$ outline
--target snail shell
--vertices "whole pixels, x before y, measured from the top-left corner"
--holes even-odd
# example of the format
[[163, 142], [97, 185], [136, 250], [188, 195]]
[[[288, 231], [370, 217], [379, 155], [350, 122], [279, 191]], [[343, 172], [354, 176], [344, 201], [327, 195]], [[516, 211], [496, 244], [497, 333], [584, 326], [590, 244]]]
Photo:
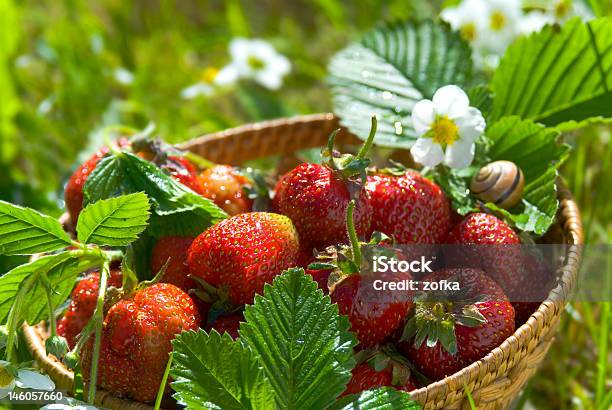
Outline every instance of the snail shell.
[[475, 196], [484, 201], [493, 203], [501, 208], [509, 209], [516, 205], [522, 198], [524, 187], [524, 177], [520, 168], [512, 162], [502, 160], [489, 163], [480, 169], [471, 182], [470, 189]]

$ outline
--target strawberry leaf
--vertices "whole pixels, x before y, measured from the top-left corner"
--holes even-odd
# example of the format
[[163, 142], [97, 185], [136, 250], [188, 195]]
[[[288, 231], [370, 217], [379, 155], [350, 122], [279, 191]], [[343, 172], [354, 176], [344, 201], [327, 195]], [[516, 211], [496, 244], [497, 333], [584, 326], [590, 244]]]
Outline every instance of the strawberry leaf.
[[385, 387], [373, 390], [367, 390], [362, 392], [357, 395], [350, 395], [342, 398], [328, 408], [328, 410], [377, 410], [381, 409], [390, 410], [416, 410], [421, 409], [420, 405], [411, 399], [408, 393], [396, 390], [390, 387]]
[[146, 193], [152, 204], [152, 212], [157, 217], [174, 216], [170, 221], [157, 221], [152, 217], [152, 223], [159, 227], [189, 226], [200, 232], [215, 223], [227, 217], [226, 213], [209, 200], [197, 194], [148, 161], [128, 152], [120, 152], [103, 158], [86, 181], [84, 188], [84, 197], [86, 203], [130, 193], [142, 192]]
[[202, 330], [197, 332], [191, 331], [180, 334], [173, 341], [173, 360], [170, 373], [174, 380], [170, 385], [175, 391], [174, 397], [189, 409], [213, 408], [234, 409], [274, 409], [274, 398], [272, 387], [266, 378], [253, 353], [238, 342], [232, 340], [228, 334], [220, 335], [214, 330], [209, 334]]
[[578, 127], [595, 120], [612, 117], [612, 60], [609, 56], [609, 52], [612, 47], [612, 18], [608, 17], [598, 19], [585, 23], [578, 16], [561, 26], [547, 26], [539, 32], [527, 37], [520, 38], [508, 48], [491, 81], [491, 88], [495, 96], [491, 113], [491, 120], [498, 120], [505, 116], [515, 115], [547, 125], [561, 127], [565, 130]]
[[276, 404], [280, 408], [306, 409], [315, 408], [325, 408], [334, 402], [335, 398], [343, 392], [347, 383], [351, 376], [351, 370], [354, 365], [352, 350], [356, 343], [354, 335], [348, 331], [349, 327], [348, 318], [339, 315], [337, 305], [332, 304], [328, 296], [324, 296], [310, 276], [305, 275], [302, 269], [295, 268], [286, 271], [275, 279], [273, 285], [266, 285], [263, 295], [256, 295], [254, 305], [246, 307], [245, 314], [246, 322], [241, 324], [239, 332], [243, 343], [256, 353], [275, 391]]
[[143, 193], [136, 193], [107, 199], [100, 200], [85, 207], [79, 216], [76, 229], [79, 241], [84, 244], [94, 244], [110, 246], [125, 246], [137, 239], [147, 226], [150, 205], [147, 196]]
[[436, 89], [449, 84], [456, 84], [465, 88], [472, 82], [472, 70], [471, 48], [448, 25], [431, 21], [417, 22], [399, 22], [379, 28], [365, 35], [360, 42], [352, 44], [334, 56], [328, 68], [330, 74], [328, 79], [333, 95], [334, 109], [341, 119], [341, 123], [362, 139], [369, 132], [371, 114], [377, 115], [379, 125], [376, 140], [377, 145], [405, 148], [412, 147], [417, 137], [411, 122], [412, 107], [421, 99], [431, 99]]
[[504, 160], [512, 161], [522, 169], [525, 180], [525, 186], [522, 201], [511, 210], [504, 210], [491, 203], [484, 204], [490, 209], [500, 214], [513, 225], [522, 230], [540, 235], [545, 233], [553, 222], [558, 208], [558, 202], [556, 188], [557, 170], [567, 157], [569, 149], [568, 145], [557, 143], [559, 133], [553, 129], [547, 128], [530, 120], [523, 120], [517, 117], [505, 117], [486, 130], [490, 146], [487, 154], [491, 161]]
[[57, 220], [51, 217], [28, 208], [24, 208], [4, 201], [0, 201], [0, 255], [22, 255], [33, 254], [41, 252], [48, 252], [67, 247], [71, 244], [71, 240]]

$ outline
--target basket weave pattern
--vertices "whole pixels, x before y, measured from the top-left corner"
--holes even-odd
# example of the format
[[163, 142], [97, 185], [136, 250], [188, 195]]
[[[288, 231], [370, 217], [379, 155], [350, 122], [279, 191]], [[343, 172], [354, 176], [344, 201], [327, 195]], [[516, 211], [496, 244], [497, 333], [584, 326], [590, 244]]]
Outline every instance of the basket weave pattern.
[[[516, 329], [515, 333], [485, 357], [453, 375], [411, 393], [412, 397], [427, 409], [470, 409], [465, 390], [469, 389], [478, 409], [505, 409], [518, 397], [521, 390], [543, 360], [551, 344], [563, 310], [576, 281], [581, 256], [579, 247], [583, 242], [582, 224], [577, 206], [564, 184], [558, 183], [559, 204], [558, 223], [547, 237], [550, 243], [565, 243], [569, 245], [564, 264], [559, 270], [560, 282], [525, 324]], [[204, 136], [185, 143], [181, 147], [217, 163], [240, 164], [247, 160], [274, 155], [288, 156], [300, 149], [322, 146], [326, 143], [328, 135], [339, 126], [336, 118], [331, 114], [315, 114], [248, 125]], [[53, 378], [59, 389], [72, 390], [73, 374], [53, 357], [46, 357], [44, 346], [45, 328], [40, 325], [31, 327], [23, 326], [28, 346], [37, 361]], [[113, 409], [151, 409], [147, 405], [117, 398], [105, 391], [97, 391], [96, 400], [99, 405]], [[346, 131], [338, 135], [338, 143], [354, 143], [357, 139]]]

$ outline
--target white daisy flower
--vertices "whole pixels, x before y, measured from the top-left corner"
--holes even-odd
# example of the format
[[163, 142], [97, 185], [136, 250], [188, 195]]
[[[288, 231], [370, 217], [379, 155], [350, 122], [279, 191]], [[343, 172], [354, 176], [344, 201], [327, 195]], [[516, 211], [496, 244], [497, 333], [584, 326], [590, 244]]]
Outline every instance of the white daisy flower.
[[476, 108], [470, 107], [468, 97], [462, 89], [455, 85], [448, 85], [436, 90], [432, 100], [422, 100], [416, 103], [412, 111], [412, 122], [418, 138], [411, 151], [414, 160], [428, 167], [432, 167], [442, 163], [452, 168], [464, 168], [470, 165], [474, 156], [474, 141], [484, 132], [486, 124], [481, 112]]
[[16, 387], [23, 389], [30, 389], [52, 391], [55, 389], [55, 384], [49, 377], [32, 370], [24, 369], [18, 369], [16, 377], [8, 368], [11, 364], [5, 361], [4, 361], [0, 361], [0, 399], [6, 397]]
[[199, 81], [181, 90], [180, 96], [184, 99], [193, 99], [199, 97], [199, 96], [208, 97], [215, 93], [215, 86], [216, 80], [219, 74], [219, 70], [214, 67], [208, 67], [202, 71], [201, 77]]
[[90, 405], [72, 398], [65, 398], [63, 402], [57, 403], [48, 404], [41, 408], [41, 410], [98, 410], [98, 408], [92, 405]]
[[230, 43], [229, 49], [232, 60], [227, 66], [223, 67], [215, 79], [215, 83], [219, 85], [225, 85], [230, 84], [240, 79], [251, 79], [268, 89], [275, 90], [281, 87], [284, 76], [290, 72], [290, 64], [288, 59], [284, 56], [280, 54], [266, 41], [259, 39], [234, 38]]

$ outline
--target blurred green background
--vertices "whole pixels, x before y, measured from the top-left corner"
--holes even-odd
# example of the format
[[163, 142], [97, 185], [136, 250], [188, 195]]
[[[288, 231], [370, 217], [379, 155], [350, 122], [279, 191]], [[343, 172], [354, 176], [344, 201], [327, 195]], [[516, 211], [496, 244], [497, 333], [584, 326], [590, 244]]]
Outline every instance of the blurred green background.
[[[153, 122], [161, 136], [174, 143], [212, 131], [269, 118], [331, 110], [330, 98], [324, 83], [327, 61], [336, 51], [382, 20], [435, 17], [444, 1], [372, 0], [344, 2], [338, 0], [288, 1], [273, 0], [181, 1], [64, 0], [56, 1], [22, 1], [0, 0], [0, 198], [59, 215], [62, 207], [62, 185], [78, 160], [102, 142], [102, 128], [119, 123], [140, 129]], [[570, 306], [563, 318], [560, 332], [546, 360], [517, 405], [521, 408], [596, 408], [607, 405], [612, 387], [610, 358], [611, 325], [610, 303], [593, 304], [581, 303]], [[589, 243], [612, 243], [611, 127], [594, 126], [563, 136], [574, 148], [571, 158], [561, 171], [581, 207]], [[273, 92], [249, 82], [207, 97], [181, 99], [181, 90], [199, 81], [209, 68], [219, 68], [229, 62], [227, 45], [233, 37], [258, 37], [268, 40], [291, 61], [292, 69], [280, 90]], [[0, 272], [4, 272], [19, 259], [0, 259]], [[609, 0], [596, 1], [603, 10], [611, 10]]]

